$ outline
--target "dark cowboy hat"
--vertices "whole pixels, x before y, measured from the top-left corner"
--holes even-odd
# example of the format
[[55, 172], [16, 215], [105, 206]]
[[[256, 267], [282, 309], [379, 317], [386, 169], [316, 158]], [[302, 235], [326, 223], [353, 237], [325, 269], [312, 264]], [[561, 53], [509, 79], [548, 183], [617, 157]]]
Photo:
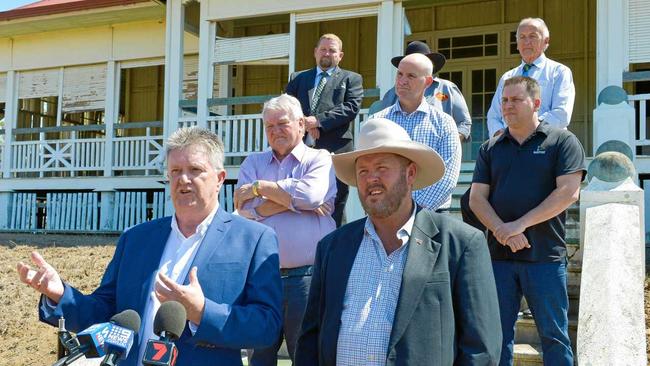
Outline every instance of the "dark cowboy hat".
[[405, 56], [410, 54], [417, 53], [423, 54], [431, 60], [433, 64], [433, 74], [438, 73], [443, 67], [446, 61], [445, 56], [441, 54], [436, 52], [432, 52], [427, 44], [423, 42], [419, 41], [414, 41], [409, 43], [406, 49], [404, 56], [396, 56], [391, 59], [391, 63], [396, 67], [398, 67], [399, 63]]

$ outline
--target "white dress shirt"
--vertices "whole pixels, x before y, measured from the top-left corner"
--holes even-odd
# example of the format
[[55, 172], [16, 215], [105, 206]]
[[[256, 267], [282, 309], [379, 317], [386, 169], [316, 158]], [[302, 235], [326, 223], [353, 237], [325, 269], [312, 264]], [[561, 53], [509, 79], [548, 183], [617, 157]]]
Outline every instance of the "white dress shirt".
[[[543, 54], [534, 61], [528, 72], [528, 76], [534, 79], [539, 83], [541, 91], [541, 104], [538, 113], [539, 119], [548, 123], [554, 127], [566, 129], [570, 122], [575, 99], [575, 89], [571, 70], [566, 66], [550, 59]], [[506, 80], [512, 77], [522, 75], [526, 64], [522, 61], [520, 65], [503, 74], [495, 92], [487, 117], [487, 124], [490, 138], [499, 130], [506, 127], [506, 123], [503, 118], [501, 108], [501, 102], [503, 87]]]
[[[163, 273], [177, 283], [182, 284], [190, 271], [190, 267], [193, 262], [194, 258], [219, 207], [218, 202], [213, 211], [198, 225], [194, 234], [186, 238], [179, 229], [177, 220], [174, 214], [171, 224], [171, 232], [165, 245], [157, 273]], [[155, 294], [155, 275], [149, 291], [149, 300], [145, 306], [145, 310], [142, 319], [143, 324], [141, 327], [139, 355], [137, 359], [141, 362], [146, 348], [146, 344], [148, 340], [154, 337], [153, 328], [154, 317], [160, 307], [160, 303]], [[190, 321], [189, 327], [192, 333], [196, 332], [197, 326]]]

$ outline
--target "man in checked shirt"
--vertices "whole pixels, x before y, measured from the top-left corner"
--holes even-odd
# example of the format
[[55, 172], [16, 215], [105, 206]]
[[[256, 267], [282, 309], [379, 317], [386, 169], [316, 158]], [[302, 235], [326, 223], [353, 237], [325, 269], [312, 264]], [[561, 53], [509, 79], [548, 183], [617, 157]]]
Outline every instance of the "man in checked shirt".
[[448, 210], [451, 204], [451, 196], [459, 177], [461, 162], [461, 148], [456, 125], [452, 117], [428, 103], [425, 97], [425, 91], [433, 82], [432, 72], [433, 65], [430, 59], [423, 54], [416, 53], [405, 56], [399, 63], [395, 84], [395, 90], [399, 100], [393, 105], [372, 115], [371, 118], [386, 118], [398, 124], [407, 131], [412, 140], [427, 145], [436, 151], [444, 161], [445, 169], [445, 174], [438, 182], [413, 192], [413, 198], [419, 206], [440, 212]]

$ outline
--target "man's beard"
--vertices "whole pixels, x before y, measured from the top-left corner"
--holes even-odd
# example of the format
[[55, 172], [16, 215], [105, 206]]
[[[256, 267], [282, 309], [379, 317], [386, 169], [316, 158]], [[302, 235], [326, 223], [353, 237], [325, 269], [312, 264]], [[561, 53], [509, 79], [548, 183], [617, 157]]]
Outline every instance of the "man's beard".
[[323, 69], [329, 69], [332, 65], [332, 61], [331, 59], [326, 57], [322, 57], [319, 61], [319, 66]]
[[[405, 173], [405, 169], [400, 173], [400, 178], [390, 191], [384, 186], [380, 184], [376, 184], [367, 188], [365, 192], [358, 192], [361, 203], [368, 216], [379, 218], [385, 218], [395, 213], [399, 208], [404, 198], [408, 193], [408, 188]], [[363, 196], [367, 197], [366, 192], [370, 192], [373, 187], [381, 186], [385, 192], [385, 199], [372, 204], [367, 203]]]

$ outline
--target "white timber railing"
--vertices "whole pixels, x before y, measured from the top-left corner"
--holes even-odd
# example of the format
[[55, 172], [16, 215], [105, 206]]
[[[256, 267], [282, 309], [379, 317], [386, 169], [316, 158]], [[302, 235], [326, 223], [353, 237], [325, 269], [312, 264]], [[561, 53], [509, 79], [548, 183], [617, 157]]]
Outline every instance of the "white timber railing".
[[113, 140], [113, 158], [112, 169], [115, 171], [143, 171], [143, 175], [161, 175], [165, 156], [163, 146], [162, 124], [159, 122], [142, 122], [140, 123], [128, 123], [117, 125], [116, 129], [128, 130], [139, 129], [144, 129], [144, 136], [137, 136], [115, 137]]
[[637, 147], [641, 147], [638, 155], [650, 155], [650, 136], [648, 136], [650, 119], [650, 94], [641, 94], [637, 95], [628, 95], [628, 102], [635, 110], [636, 131], [638, 131], [635, 143]]
[[11, 154], [12, 158], [11, 173], [36, 172], [41, 176], [46, 172], [68, 172], [72, 175], [80, 171], [95, 171], [102, 170], [104, 164], [103, 160], [105, 150], [104, 141], [100, 139], [73, 139], [53, 140], [25, 141], [16, 141], [11, 144]]

